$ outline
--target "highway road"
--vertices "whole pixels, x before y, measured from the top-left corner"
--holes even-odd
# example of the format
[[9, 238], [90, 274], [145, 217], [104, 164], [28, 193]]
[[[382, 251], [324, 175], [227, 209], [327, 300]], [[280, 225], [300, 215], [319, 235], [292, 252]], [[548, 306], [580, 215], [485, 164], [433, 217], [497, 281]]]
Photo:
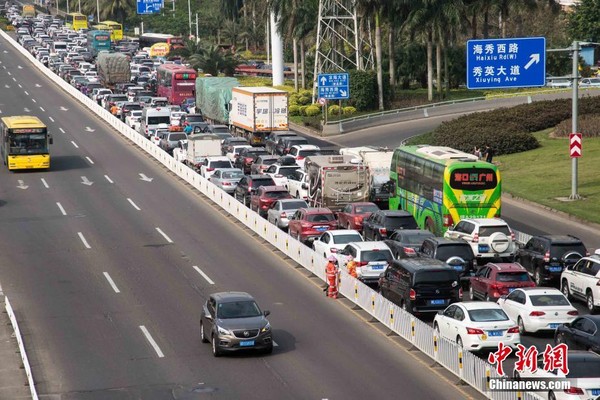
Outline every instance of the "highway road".
[[[38, 114], [54, 135], [50, 172], [12, 172], [0, 165], [0, 282], [17, 313], [39, 393], [45, 399], [198, 399], [207, 397], [227, 399], [333, 399], [396, 398], [400, 391], [404, 398], [464, 399], [468, 395], [340, 304], [325, 297], [320, 288], [227, 217], [59, 90], [32, 67], [4, 41], [0, 40], [0, 86], [5, 94], [0, 101], [0, 115]], [[199, 338], [198, 322], [201, 306], [210, 292], [240, 290], [251, 292], [265, 310], [269, 308], [277, 346], [271, 356], [243, 355], [215, 359]]]

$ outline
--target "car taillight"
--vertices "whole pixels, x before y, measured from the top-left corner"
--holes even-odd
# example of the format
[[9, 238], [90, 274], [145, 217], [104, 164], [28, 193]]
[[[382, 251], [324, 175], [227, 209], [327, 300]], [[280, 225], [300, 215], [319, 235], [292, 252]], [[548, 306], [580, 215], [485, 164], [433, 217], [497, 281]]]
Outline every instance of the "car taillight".
[[512, 230], [510, 231], [511, 235], [511, 239], [514, 243], [515, 239], [516, 241], [515, 234]]
[[579, 315], [578, 311], [577, 310], [573, 310], [566, 313], [571, 316], [575, 316]]
[[549, 262], [550, 260], [550, 253], [549, 251], [545, 253], [543, 258], [544, 262]]
[[473, 237], [473, 238], [472, 242], [474, 243], [478, 243], [479, 239], [479, 237], [478, 233], [475, 233]]
[[563, 389], [566, 394], [575, 395], [584, 395], [584, 393], [583, 389], [576, 387], [572, 386], [567, 389]]
[[408, 247], [403, 247], [403, 250], [405, 254], [410, 255], [416, 255], [416, 251], [412, 248]]
[[410, 301], [411, 300], [415, 300], [416, 298], [416, 291], [414, 289], [410, 289], [409, 294]]
[[533, 311], [528, 315], [534, 317], [544, 316], [545, 314], [545, 312], [539, 311]]
[[368, 262], [364, 261], [361, 261], [357, 262], [358, 266], [360, 266], [360, 267], [368, 265]]
[[301, 227], [304, 229], [308, 229], [312, 227], [312, 224], [308, 223], [301, 223]]
[[274, 175], [275, 178], [283, 178], [283, 175], [279, 174]]
[[296, 159], [298, 161], [302, 160], [306, 157], [302, 156], [297, 156]]
[[362, 224], [363, 220], [363, 217], [361, 216], [355, 216], [354, 219], [354, 223], [357, 225]]
[[338, 249], [334, 248], [330, 248], [330, 252], [333, 253], [337, 253]]
[[222, 185], [225, 186], [230, 186], [233, 184], [230, 182], [223, 182]]
[[443, 216], [443, 223], [444, 227], [449, 227], [453, 225], [453, 219], [451, 215], [450, 214], [446, 214], [444, 215]]
[[517, 327], [512, 327], [507, 330], [507, 333], [512, 334], [519, 333], [519, 328]]
[[484, 334], [483, 330], [476, 328], [471, 328], [467, 327], [466, 330], [467, 330], [467, 334], [479, 335], [483, 335]]
[[245, 163], [251, 163], [253, 160], [254, 159], [250, 157], [246, 157], [245, 159]]
[[287, 216], [286, 212], [281, 212], [280, 214], [280, 218], [287, 218]]
[[379, 228], [378, 230], [381, 235], [386, 235], [387, 237], [387, 229], [385, 228]]
[[206, 171], [211, 172], [209, 171], [213, 171], [216, 169], [214, 168], [206, 168]]

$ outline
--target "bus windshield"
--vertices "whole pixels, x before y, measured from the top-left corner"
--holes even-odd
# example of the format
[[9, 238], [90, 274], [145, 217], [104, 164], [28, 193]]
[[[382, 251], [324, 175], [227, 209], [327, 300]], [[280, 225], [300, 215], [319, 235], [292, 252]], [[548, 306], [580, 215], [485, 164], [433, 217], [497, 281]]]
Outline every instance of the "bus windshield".
[[41, 154], [48, 153], [46, 135], [43, 133], [35, 133], [30, 134], [10, 134], [10, 141], [9, 154]]

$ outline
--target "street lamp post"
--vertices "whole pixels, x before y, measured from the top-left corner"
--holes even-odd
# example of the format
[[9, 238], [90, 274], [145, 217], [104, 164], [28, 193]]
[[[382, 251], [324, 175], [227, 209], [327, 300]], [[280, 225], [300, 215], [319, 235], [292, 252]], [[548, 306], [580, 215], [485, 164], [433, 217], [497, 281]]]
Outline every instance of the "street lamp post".
[[192, 34], [192, 30], [191, 13], [191, 4], [190, 0], [188, 0], [188, 18], [189, 30], [189, 34], [188, 38], [191, 38]]
[[97, 21], [99, 24], [100, 20], [99, 7], [99, 0], [96, 0], [97, 4]]

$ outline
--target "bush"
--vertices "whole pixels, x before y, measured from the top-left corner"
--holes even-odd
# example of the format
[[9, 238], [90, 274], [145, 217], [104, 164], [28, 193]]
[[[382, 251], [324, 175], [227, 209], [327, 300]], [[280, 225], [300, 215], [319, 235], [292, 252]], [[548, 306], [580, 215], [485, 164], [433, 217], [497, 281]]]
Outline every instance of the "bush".
[[306, 110], [308, 106], [304, 105], [300, 105], [302, 106], [299, 106], [299, 112], [301, 116], [306, 116]]
[[319, 115], [321, 112], [321, 107], [317, 106], [319, 105], [309, 105], [305, 110], [305, 112], [306, 116], [311, 117], [313, 117]]
[[[583, 137], [600, 137], [600, 115], [596, 114], [583, 114], [578, 119], [578, 132], [582, 134]], [[554, 133], [554, 137], [569, 137], [569, 134], [572, 133], [572, 119], [570, 118], [563, 121], [556, 126]]]
[[301, 97], [305, 97], [312, 98], [313, 93], [312, 92], [311, 90], [306, 89], [298, 91], [298, 95]]
[[327, 108], [328, 115], [339, 115], [341, 110], [339, 106], [337, 105], [332, 105]]
[[347, 107], [343, 107], [343, 114], [346, 115], [352, 115], [356, 113], [356, 108], [351, 106], [345, 106]]
[[289, 105], [288, 109], [289, 113], [289, 116], [299, 116], [300, 114], [300, 106], [296, 105]]
[[297, 101], [298, 104], [301, 105], [310, 105], [311, 103], [311, 98], [306, 96], [300, 96]]
[[347, 103], [356, 108], [357, 110], [362, 111], [376, 109], [378, 105], [377, 80], [375, 71], [349, 70], [350, 88], [350, 98]]
[[303, 122], [304, 126], [306, 126], [312, 128], [316, 130], [321, 131], [322, 128], [321, 123], [321, 118], [316, 116], [312, 117], [309, 117], [305, 118]]

